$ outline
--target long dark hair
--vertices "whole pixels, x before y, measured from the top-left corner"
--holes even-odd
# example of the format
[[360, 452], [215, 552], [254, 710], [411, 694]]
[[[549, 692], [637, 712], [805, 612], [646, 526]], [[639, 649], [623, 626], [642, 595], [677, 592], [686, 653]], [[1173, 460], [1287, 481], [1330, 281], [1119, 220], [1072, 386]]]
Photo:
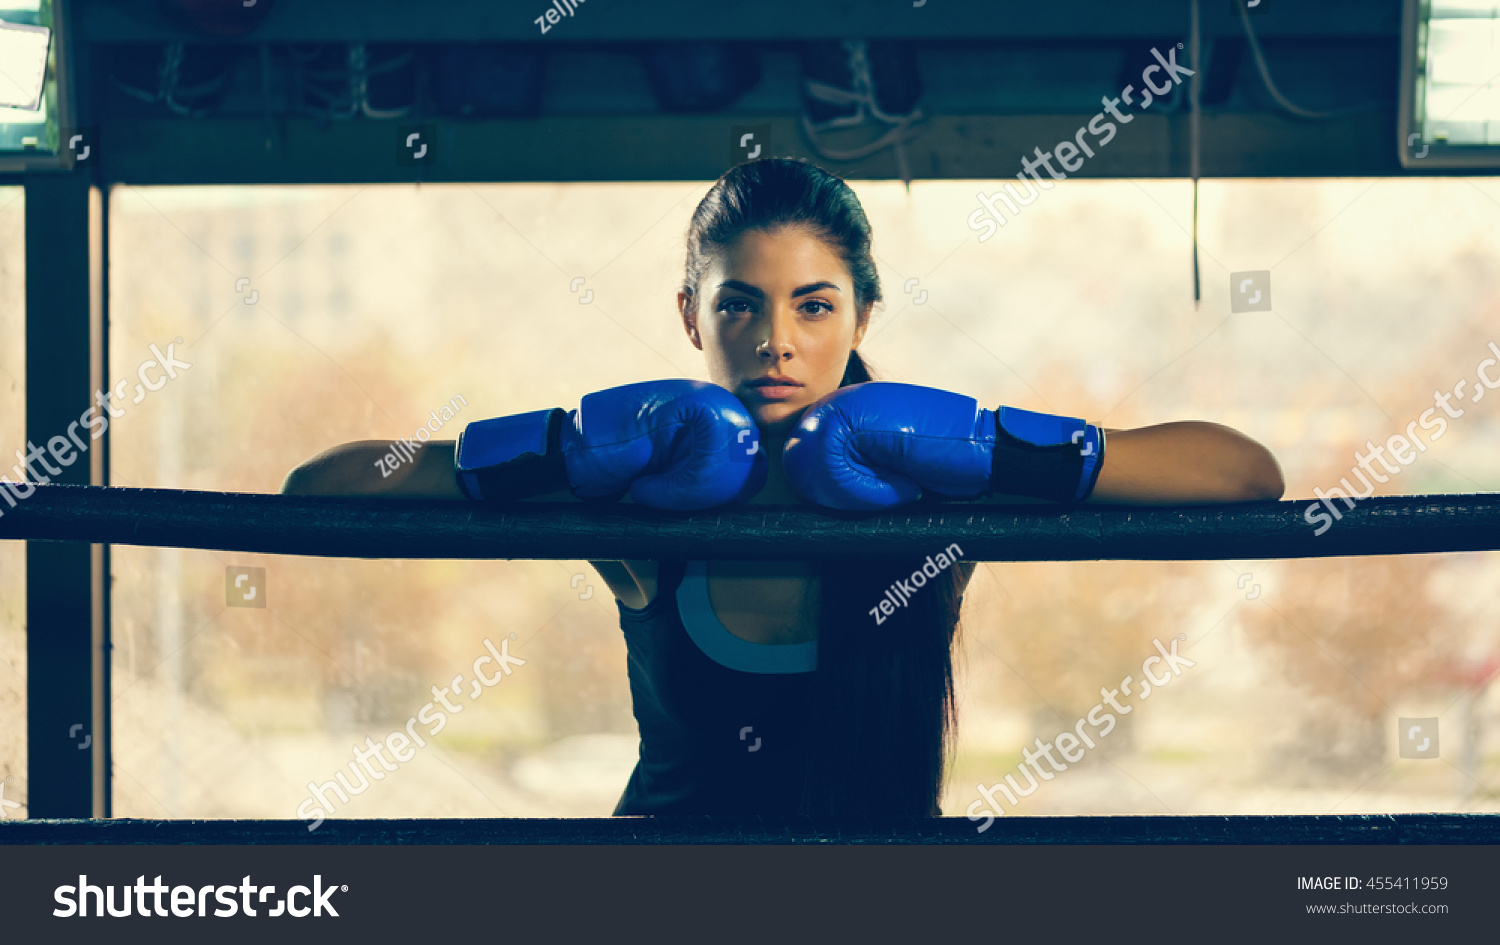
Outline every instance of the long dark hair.
[[[799, 812], [810, 815], [936, 815], [956, 726], [952, 659], [963, 589], [975, 565], [961, 561], [940, 571], [902, 607], [878, 620], [870, 614], [897, 580], [907, 580], [928, 561], [922, 560], [832, 561], [819, 567], [818, 666], [816, 692], [810, 709], [805, 780]], [[872, 230], [857, 197], [844, 181], [802, 160], [769, 159], [737, 165], [717, 181], [695, 210], [688, 231], [686, 272], [683, 289], [696, 306], [700, 279], [712, 261], [747, 230], [803, 226], [837, 250], [852, 276], [857, 313], [882, 300], [880, 282], [872, 254]], [[856, 351], [851, 351], [840, 387], [872, 380], [874, 375]]]

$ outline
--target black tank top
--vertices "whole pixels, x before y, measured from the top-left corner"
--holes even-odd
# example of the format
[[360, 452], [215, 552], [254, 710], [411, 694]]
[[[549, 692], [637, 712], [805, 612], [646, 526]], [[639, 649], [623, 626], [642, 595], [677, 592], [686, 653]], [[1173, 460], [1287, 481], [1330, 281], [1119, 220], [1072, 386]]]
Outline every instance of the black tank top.
[[[614, 814], [794, 814], [801, 798], [805, 766], [804, 742], [814, 672], [750, 672], [732, 669], [706, 654], [689, 632], [679, 612], [678, 591], [688, 564], [682, 561], [660, 561], [656, 596], [645, 608], [633, 609], [616, 600], [628, 652], [628, 674], [640, 739], [640, 756]], [[735, 638], [722, 644], [730, 649], [787, 650], [791, 648], [755, 645]]]

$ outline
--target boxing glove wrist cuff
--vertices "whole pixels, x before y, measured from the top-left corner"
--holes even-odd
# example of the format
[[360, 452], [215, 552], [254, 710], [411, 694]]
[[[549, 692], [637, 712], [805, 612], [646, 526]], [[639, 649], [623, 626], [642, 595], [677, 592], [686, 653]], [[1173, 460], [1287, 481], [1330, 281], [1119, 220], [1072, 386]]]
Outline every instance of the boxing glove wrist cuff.
[[1078, 492], [1075, 497], [1074, 502], [1082, 502], [1092, 494], [1102, 470], [1106, 443], [1106, 433], [1102, 427], [1090, 425], [1087, 428], [1086, 438], [1080, 442], [1081, 449], [1087, 448], [1089, 444], [1087, 437], [1097, 437], [1092, 450], [1086, 455]]
[[1068, 503], [1081, 502], [1091, 494], [1102, 468], [1105, 440], [1103, 429], [1076, 418], [1068, 418], [1002, 406], [997, 409], [990, 486], [990, 492], [1039, 498]]
[[516, 500], [568, 489], [570, 485], [561, 444], [561, 429], [567, 413], [558, 408], [484, 420], [468, 424], [459, 437], [455, 452], [455, 471], [459, 487], [469, 499], [495, 501]]

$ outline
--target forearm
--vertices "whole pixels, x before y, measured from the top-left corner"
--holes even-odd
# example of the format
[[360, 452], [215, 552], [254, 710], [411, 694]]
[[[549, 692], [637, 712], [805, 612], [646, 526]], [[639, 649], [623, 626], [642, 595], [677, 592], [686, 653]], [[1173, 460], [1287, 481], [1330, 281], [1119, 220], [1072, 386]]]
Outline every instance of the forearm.
[[[281, 494], [367, 496], [467, 500], [457, 484], [454, 463], [455, 441], [433, 440], [420, 447], [409, 462], [393, 466], [384, 462], [384, 458], [393, 453], [393, 441], [370, 440], [352, 442], [333, 447], [299, 465], [286, 477], [280, 490]], [[530, 497], [522, 501], [578, 502], [567, 490]]]
[[1178, 421], [1129, 430], [1106, 430], [1106, 449], [1099, 478], [1088, 502], [1118, 504], [1176, 504], [1237, 502], [1280, 499], [1285, 489], [1282, 471], [1273, 454], [1258, 442], [1224, 425], [1202, 421]]
[[347, 443], [328, 449], [298, 466], [286, 477], [280, 491], [284, 494], [319, 495], [356, 495], [419, 498], [465, 499], [454, 478], [454, 441], [430, 441], [415, 452], [410, 461], [397, 465], [387, 464], [383, 458], [392, 452], [393, 441], [370, 440]]

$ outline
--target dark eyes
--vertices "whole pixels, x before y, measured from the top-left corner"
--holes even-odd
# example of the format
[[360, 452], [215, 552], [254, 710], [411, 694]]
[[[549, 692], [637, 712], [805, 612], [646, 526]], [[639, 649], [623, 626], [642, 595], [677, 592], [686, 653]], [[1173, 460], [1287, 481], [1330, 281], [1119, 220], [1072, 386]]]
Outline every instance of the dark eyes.
[[[720, 303], [719, 311], [731, 315], [753, 314], [755, 309], [753, 300], [742, 297], [726, 299]], [[799, 307], [799, 311], [808, 316], [819, 317], [832, 313], [834, 309], [832, 305], [824, 301], [816, 299], [808, 299], [803, 301]]]

